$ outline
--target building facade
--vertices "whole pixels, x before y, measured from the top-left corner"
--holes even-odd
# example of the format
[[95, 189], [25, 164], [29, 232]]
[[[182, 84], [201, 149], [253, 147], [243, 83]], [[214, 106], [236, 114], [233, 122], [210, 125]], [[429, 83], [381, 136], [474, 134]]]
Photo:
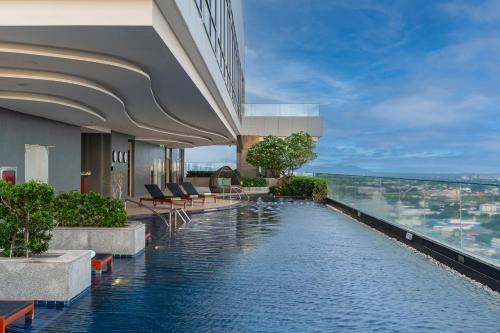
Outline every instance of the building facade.
[[143, 195], [145, 183], [156, 183], [161, 186], [168, 182], [182, 182], [184, 149], [199, 146], [236, 144], [243, 130], [245, 85], [244, 32], [242, 0], [6, 0], [0, 2], [0, 173], [4, 180], [22, 182], [34, 179], [49, 183], [58, 191], [94, 191], [119, 197]]
[[183, 172], [183, 149], [196, 146], [234, 143], [240, 130], [244, 90], [243, 18], [241, 1], [219, 0], [86, 0], [55, 0], [17, 1], [0, 1], [0, 166], [3, 178], [20, 182], [35, 179], [47, 182], [60, 191], [96, 191], [114, 196], [143, 195], [144, 183], [180, 182]]

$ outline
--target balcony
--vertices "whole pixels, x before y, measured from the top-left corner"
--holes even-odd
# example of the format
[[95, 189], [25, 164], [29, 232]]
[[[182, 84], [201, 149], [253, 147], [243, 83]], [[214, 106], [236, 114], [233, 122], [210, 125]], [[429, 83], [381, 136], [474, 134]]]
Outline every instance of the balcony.
[[320, 117], [320, 111], [319, 104], [245, 104], [245, 109], [244, 116], [249, 117], [316, 117]]
[[315, 138], [321, 137], [323, 133], [323, 120], [320, 114], [320, 109], [319, 104], [246, 104], [242, 123], [241, 134], [245, 135], [264, 136], [268, 135], [287, 136], [293, 133], [303, 131], [308, 133]]

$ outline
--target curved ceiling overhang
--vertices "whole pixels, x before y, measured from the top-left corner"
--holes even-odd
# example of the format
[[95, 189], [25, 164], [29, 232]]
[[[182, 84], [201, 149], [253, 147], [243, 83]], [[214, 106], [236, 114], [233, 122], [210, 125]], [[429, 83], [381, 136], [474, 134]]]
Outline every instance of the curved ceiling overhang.
[[[186, 146], [228, 143], [233, 141], [227, 135], [198, 126], [184, 121], [162, 106], [157, 97], [152, 84], [150, 75], [136, 64], [114, 57], [88, 52], [69, 50], [59, 48], [1, 42], [0, 47], [0, 61], [5, 68], [0, 69], [0, 91], [4, 90], [2, 86], [4, 81], [18, 80], [17, 86], [20, 93], [30, 94], [31, 82], [42, 82], [76, 86], [104, 94], [112, 98], [121, 105], [122, 118], [115, 116], [109, 118], [106, 124], [110, 129], [130, 134], [146, 139], [150, 137], [154, 143], [159, 139]], [[60, 101], [69, 96], [59, 95], [61, 90], [55, 91], [50, 91], [50, 84], [45, 84], [48, 90], [35, 92], [40, 95], [52, 96]], [[75, 104], [82, 105], [93, 104], [89, 95], [81, 94], [80, 96], [70, 96], [79, 102]], [[108, 108], [96, 106], [103, 118], [108, 118], [108, 113], [112, 113]], [[21, 107], [13, 105], [12, 109], [22, 112]], [[44, 103], [44, 99], [30, 101], [34, 103]], [[61, 117], [60, 121], [71, 122], [67, 117]], [[81, 124], [80, 120], [73, 124]], [[27, 109], [25, 113], [31, 112]], [[130, 124], [125, 125], [125, 121]]]
[[[49, 95], [10, 91], [0, 91], [0, 105], [16, 111], [55, 120], [66, 119], [70, 119], [81, 126], [86, 126], [101, 125], [105, 123], [107, 119], [98, 112], [80, 103], [67, 99]], [[22, 107], [28, 105], [32, 106], [28, 108]], [[34, 106], [35, 105], [42, 105], [40, 106]]]
[[195, 147], [195, 145], [194, 144], [190, 144], [182, 141], [177, 140], [173, 140], [158, 138], [153, 138], [149, 137], [145, 138], [141, 137], [135, 137], [135, 140], [138, 141], [146, 142], [154, 144], [162, 144], [171, 145], [172, 143], [177, 144], [181, 144], [186, 146], [186, 148]]
[[[98, 103], [101, 98], [89, 95], [86, 91], [91, 90], [99, 94], [106, 95], [115, 101], [118, 107], [129, 122], [138, 128], [151, 132], [150, 135], [158, 135], [158, 133], [174, 137], [182, 137], [203, 140], [211, 142], [211, 140], [205, 137], [173, 131], [166, 130], [138, 122], [127, 110], [125, 104], [122, 99], [115, 94], [99, 84], [83, 78], [58, 73], [38, 71], [0, 68], [0, 92], [7, 90], [17, 90], [21, 91], [26, 90], [39, 92], [40, 91], [51, 91], [55, 93], [64, 91], [63, 95], [68, 96], [75, 100], [87, 97], [87, 101], [91, 101], [95, 104], [97, 104], [96, 108], [111, 112], [115, 106]], [[194, 144], [188, 141], [170, 139], [174, 142], [192, 145]], [[76, 125], [82, 126], [82, 122], [71, 121], [71, 119], [66, 122]], [[32, 82], [43, 82], [38, 86]], [[118, 116], [116, 111], [112, 118]], [[74, 89], [67, 89], [69, 85]], [[95, 124], [93, 121], [89, 124]]]

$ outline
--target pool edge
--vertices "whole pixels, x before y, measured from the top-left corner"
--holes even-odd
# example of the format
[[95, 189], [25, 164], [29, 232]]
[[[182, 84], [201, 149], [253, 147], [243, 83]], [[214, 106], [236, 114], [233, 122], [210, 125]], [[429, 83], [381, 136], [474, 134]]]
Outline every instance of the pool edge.
[[[375, 217], [339, 202], [328, 198], [326, 203], [357, 221], [375, 229], [433, 258], [439, 262], [449, 267], [470, 278], [487, 286], [496, 292], [500, 292], [500, 270], [474, 257], [446, 246], [408, 230]], [[407, 233], [411, 234], [411, 239], [407, 239]]]

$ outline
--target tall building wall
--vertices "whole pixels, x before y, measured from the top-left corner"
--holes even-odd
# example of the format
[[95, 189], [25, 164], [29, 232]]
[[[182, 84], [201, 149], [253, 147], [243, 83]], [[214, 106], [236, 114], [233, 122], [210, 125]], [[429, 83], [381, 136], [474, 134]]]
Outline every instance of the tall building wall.
[[80, 186], [80, 129], [79, 127], [28, 115], [0, 108], [0, 167], [17, 167], [17, 182], [25, 182], [25, 145], [36, 145], [49, 146], [49, 154], [48, 167], [49, 175], [48, 179], [50, 184], [58, 191], [78, 191]]

